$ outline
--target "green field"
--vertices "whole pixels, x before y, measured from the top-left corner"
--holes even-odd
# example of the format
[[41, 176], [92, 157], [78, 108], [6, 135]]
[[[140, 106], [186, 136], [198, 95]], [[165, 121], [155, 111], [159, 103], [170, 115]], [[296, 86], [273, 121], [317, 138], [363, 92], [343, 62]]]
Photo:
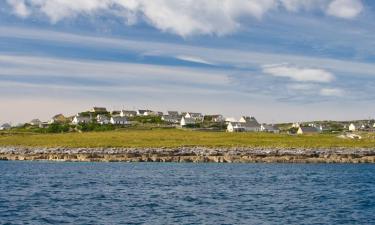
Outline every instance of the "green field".
[[0, 138], [0, 146], [61, 147], [165, 147], [169, 148], [173, 147], [186, 146], [226, 147], [235, 147], [239, 146], [252, 147], [298, 147], [313, 148], [317, 147], [328, 148], [341, 147], [356, 148], [375, 148], [375, 135], [370, 133], [362, 134], [363, 140], [353, 140], [337, 138], [337, 135], [325, 134], [306, 136], [293, 136], [285, 134], [249, 133], [202, 132], [170, 129], [171, 130], [129, 130], [101, 132], [75, 133], [56, 134], [10, 133], [1, 133]]

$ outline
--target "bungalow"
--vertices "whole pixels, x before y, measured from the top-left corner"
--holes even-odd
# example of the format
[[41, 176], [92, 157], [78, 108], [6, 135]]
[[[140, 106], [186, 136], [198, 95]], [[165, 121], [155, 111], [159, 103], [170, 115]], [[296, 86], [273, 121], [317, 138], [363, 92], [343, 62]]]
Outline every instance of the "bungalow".
[[244, 123], [238, 122], [229, 122], [227, 128], [227, 132], [244, 132], [245, 130]]
[[297, 134], [301, 135], [304, 134], [314, 134], [319, 133], [319, 130], [317, 128], [313, 127], [300, 127], [297, 132]]
[[97, 122], [98, 123], [102, 125], [109, 124], [110, 122], [109, 118], [105, 115], [102, 115], [98, 114], [96, 118]]
[[280, 132], [279, 128], [273, 125], [263, 124], [262, 124], [260, 128], [260, 131], [264, 132], [275, 133], [280, 133]]
[[122, 117], [135, 117], [137, 115], [137, 111], [131, 111], [125, 110], [121, 110], [120, 115]]
[[185, 116], [183, 117], [187, 118], [191, 118], [194, 119], [198, 121], [203, 121], [204, 117], [202, 113], [199, 113], [187, 112]]
[[7, 123], [4, 124], [0, 126], [0, 130], [7, 130], [11, 129], [11, 125]]
[[353, 123], [350, 124], [348, 130], [349, 128], [349, 131], [353, 132], [357, 130], [357, 128], [355, 124]]
[[95, 113], [106, 113], [107, 111], [108, 110], [104, 107], [93, 107], [90, 111], [90, 112]]
[[116, 125], [125, 125], [129, 124], [126, 118], [127, 117], [122, 117], [116, 116], [118, 117], [111, 117], [110, 122], [111, 124]]
[[196, 119], [192, 118], [182, 117], [180, 121], [180, 126], [183, 127], [188, 125], [192, 125], [196, 124]]
[[173, 115], [163, 115], [161, 118], [161, 120], [166, 121], [164, 122], [176, 124], [180, 123], [181, 118], [179, 116]]
[[81, 116], [77, 115], [76, 117], [75, 115], [72, 121], [72, 124], [76, 125], [84, 123], [89, 123], [91, 122], [91, 118], [89, 117]]
[[147, 116], [153, 111], [149, 110], [138, 110], [136, 111], [137, 115], [142, 116]]
[[30, 125], [35, 126], [39, 126], [42, 122], [38, 119], [34, 119], [30, 121]]

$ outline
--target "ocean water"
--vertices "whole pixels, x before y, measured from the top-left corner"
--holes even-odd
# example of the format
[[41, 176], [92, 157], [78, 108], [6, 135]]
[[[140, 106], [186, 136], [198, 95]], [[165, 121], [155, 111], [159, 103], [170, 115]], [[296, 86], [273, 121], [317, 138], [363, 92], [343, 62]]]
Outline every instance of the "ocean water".
[[77, 163], [35, 162], [4, 162], [0, 163], [0, 224], [375, 224], [375, 165], [277, 164], [202, 164], [148, 163]]

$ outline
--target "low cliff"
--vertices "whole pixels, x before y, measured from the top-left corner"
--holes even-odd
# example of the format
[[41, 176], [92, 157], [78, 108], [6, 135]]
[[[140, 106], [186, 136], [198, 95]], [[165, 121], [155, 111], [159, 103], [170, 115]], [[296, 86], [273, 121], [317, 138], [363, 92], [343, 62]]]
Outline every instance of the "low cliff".
[[348, 149], [344, 148], [326, 149], [301, 149], [303, 148], [290, 149], [244, 148], [216, 148], [194, 147], [164, 148], [62, 148], [41, 148], [19, 147], [0, 147], [0, 160], [40, 160], [63, 161], [96, 162], [206, 162], [229, 163], [252, 163], [256, 162], [275, 163], [375, 163], [375, 149]]

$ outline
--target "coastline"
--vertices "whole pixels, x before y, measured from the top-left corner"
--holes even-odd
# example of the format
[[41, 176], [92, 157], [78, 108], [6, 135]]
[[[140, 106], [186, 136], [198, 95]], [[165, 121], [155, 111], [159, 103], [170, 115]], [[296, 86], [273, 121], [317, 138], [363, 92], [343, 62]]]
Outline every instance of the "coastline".
[[217, 147], [213, 148], [203, 147], [187, 147], [165, 148], [75, 148], [57, 147], [53, 148], [33, 147], [0, 147], [0, 160], [8, 160], [15, 161], [19, 160], [38, 161], [55, 161], [78, 162], [175, 162], [208, 163], [375, 163], [375, 149], [361, 148], [333, 148], [319, 149], [297, 148], [271, 148], [237, 147], [232, 148], [224, 147]]

